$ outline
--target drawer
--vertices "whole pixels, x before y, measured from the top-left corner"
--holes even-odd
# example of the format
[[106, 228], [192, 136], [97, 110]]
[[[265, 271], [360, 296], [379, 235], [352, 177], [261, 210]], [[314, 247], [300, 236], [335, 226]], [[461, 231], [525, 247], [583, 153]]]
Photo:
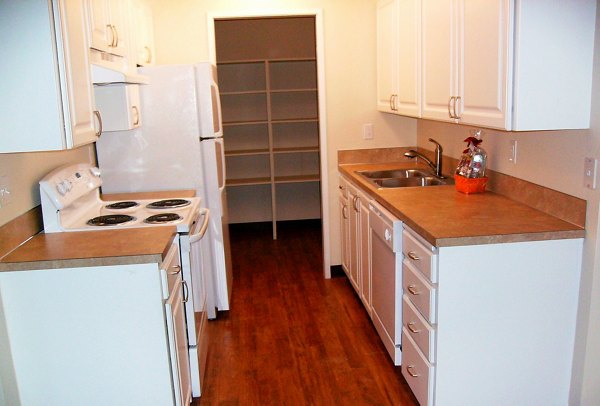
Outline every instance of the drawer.
[[413, 305], [405, 293], [403, 297], [402, 317], [404, 328], [414, 341], [425, 357], [430, 362], [435, 363], [435, 334], [436, 330], [430, 326]]
[[435, 367], [430, 364], [420, 352], [415, 343], [410, 336], [406, 328], [403, 328], [402, 338], [403, 346], [402, 363], [401, 370], [403, 375], [421, 406], [433, 405], [433, 392]]
[[406, 260], [407, 260], [433, 283], [437, 283], [437, 257], [435, 248], [430, 245], [425, 245], [413, 234], [405, 229], [403, 232], [403, 253]]
[[421, 314], [429, 323], [434, 324], [436, 321], [436, 290], [425, 278], [422, 274], [415, 269], [411, 263], [404, 259], [403, 262], [403, 290], [407, 297]]

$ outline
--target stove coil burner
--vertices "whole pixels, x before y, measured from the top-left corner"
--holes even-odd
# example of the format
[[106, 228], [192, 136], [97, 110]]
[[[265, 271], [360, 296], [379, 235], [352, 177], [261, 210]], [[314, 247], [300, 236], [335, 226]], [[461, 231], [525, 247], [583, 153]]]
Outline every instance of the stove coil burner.
[[107, 226], [123, 224], [129, 222], [134, 221], [135, 217], [127, 215], [104, 215], [102, 216], [95, 217], [87, 221], [87, 225], [98, 226]]
[[187, 206], [191, 204], [190, 200], [180, 199], [167, 199], [153, 202], [147, 205], [148, 208], [159, 209], [178, 208]]
[[138, 206], [140, 204], [134, 201], [119, 201], [121, 202], [117, 202], [107, 205], [106, 208], [109, 209], [119, 210], [126, 209]]
[[162, 213], [160, 214], [154, 215], [149, 217], [144, 220], [145, 223], [154, 224], [159, 224], [173, 222], [177, 221], [182, 219], [183, 218], [179, 215], [175, 213]]

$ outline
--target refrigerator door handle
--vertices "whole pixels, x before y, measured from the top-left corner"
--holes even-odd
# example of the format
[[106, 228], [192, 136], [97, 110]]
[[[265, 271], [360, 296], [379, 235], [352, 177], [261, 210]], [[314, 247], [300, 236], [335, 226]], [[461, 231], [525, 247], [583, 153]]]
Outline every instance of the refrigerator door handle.
[[226, 166], [224, 154], [224, 143], [222, 138], [215, 138], [215, 150], [218, 167], [219, 165], [218, 181], [219, 191], [223, 191], [225, 187], [226, 181], [225, 183], [226, 173]]
[[211, 96], [213, 108], [213, 119], [214, 137], [223, 137], [222, 124], [222, 116], [218, 85], [214, 80], [210, 82], [211, 90]]

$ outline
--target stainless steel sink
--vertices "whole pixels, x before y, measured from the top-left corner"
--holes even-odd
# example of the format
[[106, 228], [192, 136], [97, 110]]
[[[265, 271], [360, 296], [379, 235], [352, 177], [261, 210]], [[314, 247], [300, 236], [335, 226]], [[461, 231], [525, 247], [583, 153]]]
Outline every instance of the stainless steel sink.
[[449, 178], [441, 178], [436, 176], [427, 170], [413, 169], [391, 169], [393, 170], [371, 171], [357, 171], [356, 173], [364, 177], [371, 183], [378, 188], [420, 187], [429, 186], [444, 185], [453, 183], [453, 179]]
[[397, 178], [403, 178], [422, 177], [431, 176], [433, 175], [425, 171], [414, 169], [410, 169], [404, 170], [397, 169], [393, 170], [373, 171], [362, 171], [356, 172], [369, 179], [374, 179]]

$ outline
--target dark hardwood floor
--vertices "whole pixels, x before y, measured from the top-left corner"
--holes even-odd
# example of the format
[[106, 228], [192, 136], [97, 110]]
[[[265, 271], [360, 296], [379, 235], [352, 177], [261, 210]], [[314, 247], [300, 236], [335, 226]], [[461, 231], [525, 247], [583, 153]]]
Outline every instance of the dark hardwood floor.
[[194, 400], [194, 405], [418, 405], [398, 368], [394, 367], [358, 297], [345, 277], [337, 277], [327, 280], [323, 278], [320, 226], [320, 221], [284, 222], [278, 229], [278, 240], [272, 241], [270, 223], [231, 226], [231, 236], [234, 273], [233, 298], [230, 312], [220, 312], [218, 319], [209, 323], [210, 345], [203, 397]]

